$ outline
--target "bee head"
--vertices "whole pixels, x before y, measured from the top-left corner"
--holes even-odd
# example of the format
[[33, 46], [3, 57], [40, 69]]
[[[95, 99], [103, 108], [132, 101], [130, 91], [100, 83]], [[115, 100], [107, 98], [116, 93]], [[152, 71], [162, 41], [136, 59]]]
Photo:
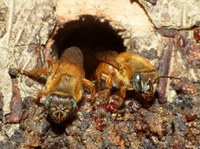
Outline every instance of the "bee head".
[[155, 74], [153, 73], [146, 75], [147, 74], [136, 73], [133, 79], [133, 85], [136, 91], [141, 92], [139, 93], [143, 93], [154, 92], [155, 91], [156, 85], [157, 82], [154, 82], [154, 81], [157, 76], [156, 72]]
[[73, 115], [76, 108], [76, 103], [75, 99], [71, 96], [70, 95], [66, 96], [67, 95], [61, 95], [53, 93], [46, 98], [45, 103], [46, 108], [48, 111], [49, 115], [54, 122], [56, 123], [60, 123], [64, 121], [68, 118]]

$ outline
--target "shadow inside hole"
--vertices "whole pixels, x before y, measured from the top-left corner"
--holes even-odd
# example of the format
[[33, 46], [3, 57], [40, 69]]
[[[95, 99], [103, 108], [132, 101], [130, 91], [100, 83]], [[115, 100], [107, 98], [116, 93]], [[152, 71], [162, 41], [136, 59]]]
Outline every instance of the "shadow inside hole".
[[113, 50], [119, 52], [125, 51], [125, 48], [123, 44], [123, 39], [118, 35], [118, 31], [115, 30], [110, 26], [108, 21], [101, 22], [97, 17], [88, 15], [82, 15], [79, 20], [72, 21], [67, 23], [61, 28], [59, 29], [57, 33], [53, 38], [55, 41], [52, 47], [54, 47], [54, 52], [58, 54], [59, 57], [65, 49], [72, 46], [76, 46], [80, 48], [82, 51], [84, 58], [84, 68], [86, 72], [86, 78], [91, 77], [95, 70], [99, 62], [95, 57], [95, 53], [99, 52], [100, 51]]

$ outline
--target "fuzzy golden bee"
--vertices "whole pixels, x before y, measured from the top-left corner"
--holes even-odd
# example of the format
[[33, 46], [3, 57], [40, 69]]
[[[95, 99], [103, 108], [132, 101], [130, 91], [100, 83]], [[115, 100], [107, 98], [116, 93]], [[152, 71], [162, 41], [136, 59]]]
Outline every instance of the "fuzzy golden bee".
[[95, 87], [93, 83], [85, 78], [85, 72], [83, 66], [83, 56], [81, 50], [77, 47], [72, 47], [65, 49], [60, 58], [51, 61], [48, 69], [44, 68], [34, 71], [28, 72], [22, 71], [22, 73], [29, 76], [45, 74], [47, 73], [48, 75], [45, 87], [45, 91], [39, 92], [38, 97], [38, 101], [41, 97], [45, 96], [46, 98], [44, 103], [47, 109], [52, 120], [57, 123], [61, 123], [62, 122], [68, 118], [73, 115], [77, 108], [77, 103], [81, 100], [83, 92], [84, 92], [83, 87], [84, 86], [90, 89], [91, 95], [91, 100], [93, 100], [95, 95]]
[[113, 87], [119, 88], [119, 96], [123, 98], [125, 98], [127, 89], [130, 90], [135, 90], [145, 97], [154, 95], [155, 88], [154, 85], [157, 82], [155, 81], [158, 77], [158, 75], [153, 65], [147, 60], [143, 57], [137, 54], [130, 52], [123, 52], [119, 54], [117, 52], [113, 51], [103, 51], [98, 53], [97, 52], [96, 56], [101, 62], [98, 66], [95, 73], [95, 78], [98, 89], [99, 87], [100, 89], [102, 80], [105, 81], [105, 88], [111, 89]]

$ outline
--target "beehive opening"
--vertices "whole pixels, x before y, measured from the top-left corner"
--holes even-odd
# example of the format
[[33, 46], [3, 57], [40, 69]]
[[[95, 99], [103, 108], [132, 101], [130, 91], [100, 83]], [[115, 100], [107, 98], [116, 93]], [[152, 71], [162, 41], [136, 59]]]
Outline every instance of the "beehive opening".
[[112, 27], [109, 23], [109, 21], [104, 20], [103, 22], [98, 18], [96, 16], [84, 15], [79, 18], [79, 20], [71, 21], [65, 24], [62, 28], [58, 29], [57, 33], [53, 38], [55, 42], [54, 42], [53, 46], [56, 50], [58, 54], [59, 57], [65, 49], [72, 46], [76, 46], [80, 48], [82, 51], [84, 58], [84, 68], [86, 72], [86, 76], [90, 78], [99, 62], [95, 57], [95, 53], [100, 52], [98, 51], [113, 50], [119, 52], [121, 52], [125, 50], [125, 48], [123, 44], [123, 38], [118, 35], [118, 31], [112, 28]]

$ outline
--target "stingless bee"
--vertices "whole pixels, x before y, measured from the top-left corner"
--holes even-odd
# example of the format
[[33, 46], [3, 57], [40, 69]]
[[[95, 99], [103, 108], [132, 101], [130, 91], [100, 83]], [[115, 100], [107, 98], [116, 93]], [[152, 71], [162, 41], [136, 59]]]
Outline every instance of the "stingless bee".
[[45, 85], [45, 90], [41, 92], [40, 91], [37, 98], [38, 100], [42, 97], [45, 96], [46, 98], [44, 102], [45, 105], [52, 120], [57, 123], [61, 123], [72, 115], [73, 115], [76, 110], [77, 110], [77, 106], [76, 104], [81, 100], [83, 92], [84, 92], [83, 87], [84, 86], [90, 89], [91, 95], [91, 100], [93, 101], [95, 94], [95, 87], [93, 83], [85, 78], [85, 72], [83, 66], [83, 56], [81, 50], [77, 47], [72, 47], [65, 49], [60, 58], [58, 59], [54, 59], [50, 62], [48, 70], [47, 68], [42, 68], [36, 71], [27, 72], [25, 71], [21, 71], [21, 73], [30, 76], [45, 74], [49, 74]]
[[97, 86], [99, 89], [101, 86], [101, 80], [105, 81], [105, 88], [109, 89], [109, 90], [113, 87], [119, 88], [119, 96], [123, 98], [125, 98], [127, 89], [130, 90], [134, 90], [136, 91], [146, 98], [150, 97], [154, 94], [155, 88], [154, 84], [157, 82], [158, 75], [154, 67], [148, 60], [141, 56], [137, 54], [130, 52], [123, 52], [119, 54], [117, 52], [113, 51], [104, 51], [97, 53], [96, 56], [101, 62], [98, 66], [95, 73], [95, 78]]

